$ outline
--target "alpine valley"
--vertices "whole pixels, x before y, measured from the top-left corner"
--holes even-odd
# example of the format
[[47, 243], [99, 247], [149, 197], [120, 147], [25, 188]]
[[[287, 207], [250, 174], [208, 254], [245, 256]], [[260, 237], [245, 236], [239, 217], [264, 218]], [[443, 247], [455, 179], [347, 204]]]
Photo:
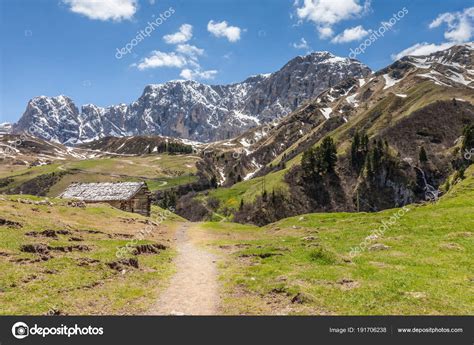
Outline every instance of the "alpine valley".
[[[254, 76], [233, 85], [208, 85], [192, 81], [176, 81], [146, 86], [138, 101], [104, 108], [89, 104], [78, 108], [68, 96], [32, 98], [17, 124], [0, 124], [0, 271], [0, 314], [146, 315], [163, 313], [159, 306], [176, 307], [188, 292], [190, 303], [211, 308], [188, 312], [237, 315], [401, 315], [472, 315], [473, 260], [474, 190], [474, 42], [457, 45], [425, 56], [406, 56], [375, 72], [360, 62], [321, 51], [294, 58], [277, 72]], [[59, 197], [73, 183], [144, 182], [151, 193], [151, 216], [132, 214], [103, 203], [87, 204]], [[127, 257], [116, 260], [116, 248], [127, 246], [133, 238], [134, 247]], [[147, 225], [153, 229], [146, 238], [135, 239]], [[192, 279], [201, 274], [207, 279], [201, 286]], [[176, 268], [179, 273], [171, 281], [171, 292], [166, 289]], [[372, 232], [389, 222], [390, 226], [384, 231]]]
[[[251, 77], [242, 83], [224, 86], [210, 86], [191, 81], [172, 81], [162, 85], [149, 85], [136, 103], [105, 108], [85, 104], [80, 113], [68, 96], [38, 97], [31, 100], [24, 115], [3, 140], [15, 164], [40, 165], [50, 172], [58, 160], [74, 161], [57, 165], [58, 173], [54, 178], [36, 171], [30, 178], [6, 177], [0, 185], [2, 190], [14, 193], [32, 191], [41, 195], [57, 195], [72, 181], [88, 181], [100, 169], [100, 180], [147, 180], [155, 194], [155, 203], [167, 207], [170, 197], [178, 213], [191, 220], [225, 218], [262, 225], [289, 216], [318, 211], [375, 211], [423, 201], [429, 197], [437, 198], [456, 173], [465, 168], [468, 161], [463, 156], [463, 151], [473, 146], [463, 131], [474, 122], [473, 92], [474, 86], [474, 51], [472, 42], [426, 56], [407, 56], [374, 73], [358, 61], [337, 57], [327, 52], [317, 52], [291, 60], [279, 72]], [[182, 169], [160, 168], [162, 173], [146, 175], [138, 173], [108, 176], [105, 167], [98, 169], [104, 159], [122, 161], [127, 157], [134, 157], [149, 165], [155, 154], [178, 153], [186, 164]], [[314, 149], [330, 136], [336, 158], [330, 169], [319, 169]], [[84, 159], [98, 160], [91, 171], [82, 168]], [[14, 138], [24, 131], [29, 139], [14, 145]], [[273, 199], [266, 198], [271, 191]], [[424, 151], [420, 161], [420, 148]]]

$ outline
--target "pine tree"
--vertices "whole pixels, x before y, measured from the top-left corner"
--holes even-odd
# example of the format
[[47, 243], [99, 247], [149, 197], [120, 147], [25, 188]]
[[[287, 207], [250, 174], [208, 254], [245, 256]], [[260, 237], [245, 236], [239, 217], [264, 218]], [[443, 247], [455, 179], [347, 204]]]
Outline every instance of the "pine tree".
[[315, 149], [311, 148], [303, 152], [301, 165], [305, 176], [308, 177], [313, 177], [315, 170], [315, 165], [314, 150]]
[[447, 179], [445, 185], [445, 192], [448, 192], [449, 191], [451, 187], [449, 179]]
[[374, 174], [374, 169], [373, 167], [371, 155], [367, 155], [366, 158], [366, 167], [367, 175], [368, 177], [372, 177]]
[[369, 139], [367, 134], [364, 134], [361, 141], [361, 144], [363, 151], [367, 153], [369, 149]]
[[326, 172], [333, 171], [335, 166], [337, 162], [337, 149], [332, 138], [330, 137], [326, 137], [323, 141], [321, 146], [320, 149], [322, 153], [322, 155], [324, 166], [324, 172]]
[[242, 211], [244, 207], [244, 201], [242, 198], [240, 202], [239, 210]]
[[365, 134], [361, 134], [356, 132], [353, 139], [351, 147], [351, 163], [354, 170], [359, 174], [365, 163], [368, 150], [368, 136]]
[[213, 175], [210, 181], [211, 187], [213, 188], [217, 188], [217, 179], [215, 175]]
[[307, 150], [303, 153], [302, 162], [302, 167], [305, 177], [316, 178], [334, 170], [334, 168], [337, 162], [337, 150], [335, 145], [331, 137], [326, 137], [320, 146], [316, 148], [311, 148]]
[[263, 201], [267, 201], [267, 199], [268, 195], [266, 190], [264, 190], [262, 194], [262, 199]]
[[352, 166], [357, 169], [359, 161], [359, 155], [358, 155], [360, 147], [360, 139], [359, 134], [357, 131], [354, 135], [354, 137], [351, 146], [351, 158]]
[[474, 147], [474, 123], [470, 125], [466, 126], [463, 131], [463, 137], [462, 148], [462, 154], [464, 154], [466, 150], [467, 151], [471, 151]]
[[420, 163], [423, 163], [428, 161], [428, 159], [426, 151], [423, 146], [422, 146], [419, 152], [419, 159]]

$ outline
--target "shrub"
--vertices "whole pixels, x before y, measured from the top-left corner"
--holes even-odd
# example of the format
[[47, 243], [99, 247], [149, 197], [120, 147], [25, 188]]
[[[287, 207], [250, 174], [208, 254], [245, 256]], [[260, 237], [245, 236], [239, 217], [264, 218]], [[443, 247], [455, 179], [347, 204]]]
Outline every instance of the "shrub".
[[335, 254], [329, 251], [322, 248], [318, 248], [309, 252], [309, 256], [311, 261], [316, 262], [320, 264], [325, 265], [333, 264], [337, 262]]

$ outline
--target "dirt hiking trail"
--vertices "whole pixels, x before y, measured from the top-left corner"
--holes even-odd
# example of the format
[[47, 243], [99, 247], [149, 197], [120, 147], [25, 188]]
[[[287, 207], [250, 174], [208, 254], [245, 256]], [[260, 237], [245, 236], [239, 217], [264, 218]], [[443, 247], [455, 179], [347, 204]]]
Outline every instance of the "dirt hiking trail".
[[219, 299], [216, 260], [214, 256], [193, 244], [188, 233], [189, 224], [183, 224], [176, 232], [176, 241], [178, 253], [175, 262], [177, 271], [171, 279], [169, 286], [160, 295], [157, 302], [148, 313], [154, 315], [214, 315], [218, 313]]

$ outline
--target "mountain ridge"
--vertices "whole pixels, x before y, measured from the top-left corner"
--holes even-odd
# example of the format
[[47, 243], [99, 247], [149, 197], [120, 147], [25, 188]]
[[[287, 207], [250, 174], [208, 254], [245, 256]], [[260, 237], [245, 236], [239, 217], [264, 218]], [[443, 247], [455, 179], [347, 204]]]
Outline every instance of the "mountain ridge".
[[137, 100], [127, 105], [123, 103], [102, 108], [92, 104], [86, 104], [78, 108], [70, 97], [62, 95], [55, 97], [38, 96], [29, 101], [25, 113], [13, 127], [13, 132], [17, 133], [31, 129], [41, 138], [69, 145], [74, 145], [110, 136], [161, 135], [205, 142], [227, 139], [237, 135], [249, 128], [273, 120], [289, 113], [327, 88], [350, 76], [363, 77], [372, 72], [368, 67], [356, 60], [338, 57], [328, 52], [314, 52], [305, 56], [298, 56], [288, 62], [279, 70], [273, 73], [250, 76], [242, 82], [224, 85], [208, 85], [193, 81], [176, 80], [161, 84], [152, 84], [146, 85], [142, 94]]
[[[468, 163], [460, 154], [463, 128], [474, 125], [474, 50], [472, 44], [466, 44], [425, 56], [403, 58], [364, 78], [349, 78], [328, 89], [277, 123], [258, 127], [248, 131], [236, 138], [211, 146], [217, 151], [205, 159], [214, 170], [209, 172], [224, 187], [209, 193], [208, 200], [218, 199], [222, 206], [216, 213], [230, 214], [229, 209], [239, 209], [239, 203], [246, 205], [243, 212], [237, 211], [237, 219], [242, 222], [266, 223], [284, 216], [315, 212], [354, 211], [359, 210], [370, 211], [396, 207], [404, 204], [423, 201], [428, 197], [427, 191], [439, 193], [440, 189], [446, 191], [456, 178], [447, 180]], [[338, 161], [334, 171], [318, 181], [305, 178], [301, 162], [304, 154], [317, 147], [329, 136], [334, 140]], [[365, 156], [355, 163], [351, 149], [356, 134], [367, 136], [368, 148], [363, 151]], [[188, 200], [184, 198], [177, 209], [185, 216], [197, 220]], [[383, 163], [375, 168], [371, 167], [373, 151], [381, 149], [384, 153]], [[271, 205], [273, 199], [265, 198], [263, 192], [283, 195], [284, 201]], [[426, 151], [428, 162], [420, 162], [420, 147]], [[200, 200], [200, 196], [193, 201], [194, 208]]]

